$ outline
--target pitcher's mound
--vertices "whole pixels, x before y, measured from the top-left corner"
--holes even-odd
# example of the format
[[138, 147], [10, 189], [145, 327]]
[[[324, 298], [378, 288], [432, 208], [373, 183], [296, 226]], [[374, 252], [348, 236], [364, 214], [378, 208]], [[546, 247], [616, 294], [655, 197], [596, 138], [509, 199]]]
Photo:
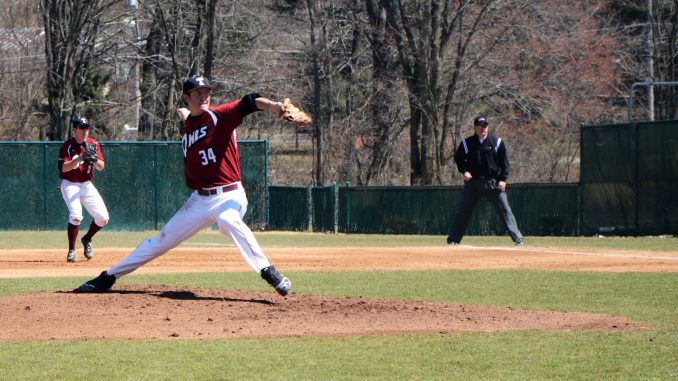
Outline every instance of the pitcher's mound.
[[611, 315], [574, 312], [543, 312], [474, 305], [447, 304], [434, 302], [319, 296], [292, 294], [284, 298], [273, 292], [240, 291], [154, 285], [136, 286], [122, 285], [105, 294], [77, 294], [70, 291], [44, 292], [0, 298], [0, 310], [6, 313], [0, 321], [0, 340], [101, 339], [173, 339], [196, 338], [247, 338], [313, 336], [352, 336], [385, 334], [479, 332], [527, 329], [557, 330], [594, 329], [629, 331], [643, 329], [636, 324]]

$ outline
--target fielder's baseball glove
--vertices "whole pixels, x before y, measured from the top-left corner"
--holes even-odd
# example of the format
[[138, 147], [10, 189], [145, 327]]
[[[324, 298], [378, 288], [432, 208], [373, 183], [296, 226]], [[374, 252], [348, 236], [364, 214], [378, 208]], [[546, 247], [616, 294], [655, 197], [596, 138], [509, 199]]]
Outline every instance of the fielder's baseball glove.
[[292, 124], [296, 126], [304, 126], [308, 125], [312, 123], [312, 119], [304, 112], [292, 103], [290, 98], [284, 99], [279, 118], [288, 123]]
[[87, 165], [95, 165], [98, 160], [97, 150], [95, 146], [86, 142], [83, 142], [82, 145], [85, 149], [85, 152], [83, 153], [84, 157], [84, 163]]

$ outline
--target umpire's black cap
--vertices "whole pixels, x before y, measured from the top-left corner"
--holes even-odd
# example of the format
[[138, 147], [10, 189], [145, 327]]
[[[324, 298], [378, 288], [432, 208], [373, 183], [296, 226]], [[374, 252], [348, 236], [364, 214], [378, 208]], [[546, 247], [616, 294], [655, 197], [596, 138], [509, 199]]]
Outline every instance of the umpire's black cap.
[[489, 124], [486, 117], [483, 115], [479, 115], [474, 118], [474, 125], [481, 126], [485, 126], [489, 125]]
[[71, 121], [72, 125], [74, 128], [83, 127], [90, 127], [90, 125], [88, 121], [85, 117], [75, 116]]
[[183, 94], [187, 94], [194, 90], [202, 88], [208, 88], [212, 90], [213, 86], [209, 84], [209, 80], [205, 77], [199, 76], [194, 75], [186, 80], [183, 85]]

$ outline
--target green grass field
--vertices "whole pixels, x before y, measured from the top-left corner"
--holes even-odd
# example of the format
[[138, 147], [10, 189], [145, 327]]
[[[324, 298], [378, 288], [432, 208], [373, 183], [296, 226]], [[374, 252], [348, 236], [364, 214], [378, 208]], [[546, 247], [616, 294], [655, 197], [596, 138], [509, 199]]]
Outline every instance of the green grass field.
[[[652, 329], [646, 332], [623, 333], [598, 331], [547, 332], [534, 330], [512, 332], [321, 338], [299, 338], [259, 340], [192, 340], [0, 342], [0, 380], [258, 380], [262, 379], [313, 380], [672, 380], [678, 379], [678, 273], [616, 273], [525, 270], [449, 271], [292, 272], [288, 274], [294, 280], [296, 293], [443, 301], [454, 303], [469, 303], [540, 310], [602, 312], [630, 319]], [[300, 233], [257, 233], [261, 246], [439, 246], [445, 237], [406, 236], [331, 235]], [[246, 273], [208, 274], [129, 275], [120, 282], [130, 284], [152, 283], [262, 290], [267, 288], [258, 278]], [[676, 238], [545, 238], [527, 237], [526, 245], [676, 251]], [[71, 289], [85, 278], [0, 279], [0, 297], [40, 290]], [[64, 246], [65, 232], [3, 232], [1, 248], [58, 248]], [[129, 233], [103, 232], [97, 239], [97, 247], [133, 247], [153, 232]], [[226, 238], [215, 232], [203, 232], [183, 245], [229, 244]], [[511, 245], [508, 237], [467, 237], [463, 243], [474, 245]], [[73, 326], [88, 324], [83, 321], [73, 321]]]

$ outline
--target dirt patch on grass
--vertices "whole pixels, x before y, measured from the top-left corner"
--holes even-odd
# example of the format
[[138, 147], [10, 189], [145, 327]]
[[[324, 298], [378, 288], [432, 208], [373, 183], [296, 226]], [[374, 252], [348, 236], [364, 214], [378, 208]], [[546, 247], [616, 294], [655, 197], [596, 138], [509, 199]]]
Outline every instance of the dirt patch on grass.
[[320, 336], [353, 336], [387, 334], [485, 332], [531, 329], [554, 330], [593, 329], [627, 331], [643, 329], [635, 324], [611, 315], [573, 312], [544, 312], [495, 307], [414, 301], [337, 297], [291, 294], [284, 298], [272, 292], [240, 291], [152, 285], [138, 286], [115, 286], [113, 291], [103, 294], [77, 294], [70, 291], [44, 292], [1, 298], [0, 341], [86, 339], [178, 339], [247, 338]]

